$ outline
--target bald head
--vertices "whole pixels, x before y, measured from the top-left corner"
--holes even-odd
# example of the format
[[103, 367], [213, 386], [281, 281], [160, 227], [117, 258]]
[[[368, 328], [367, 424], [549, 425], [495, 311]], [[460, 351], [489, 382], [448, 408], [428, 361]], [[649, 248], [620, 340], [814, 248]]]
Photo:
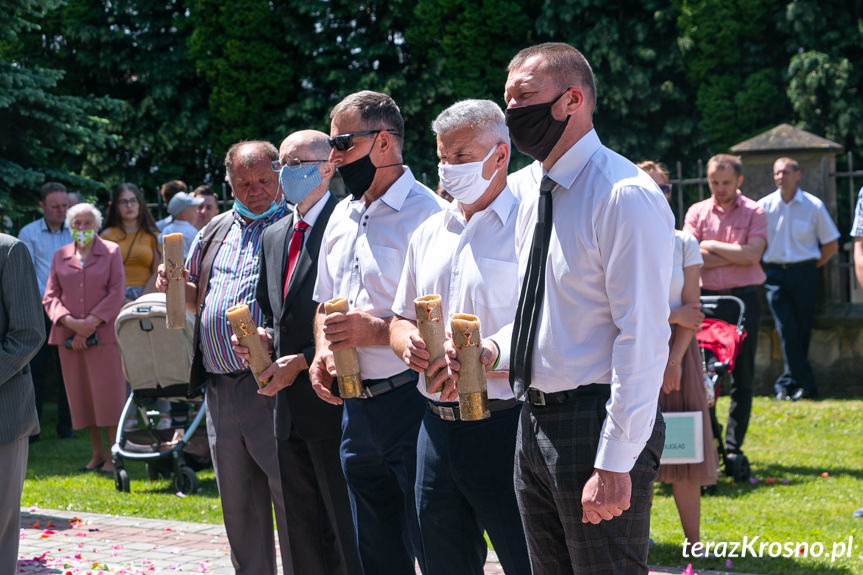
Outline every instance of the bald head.
[[279, 158], [282, 164], [286, 165], [290, 164], [292, 159], [297, 159], [305, 161], [327, 161], [330, 151], [327, 134], [316, 130], [302, 130], [293, 133], [286, 137], [281, 144], [279, 150]]

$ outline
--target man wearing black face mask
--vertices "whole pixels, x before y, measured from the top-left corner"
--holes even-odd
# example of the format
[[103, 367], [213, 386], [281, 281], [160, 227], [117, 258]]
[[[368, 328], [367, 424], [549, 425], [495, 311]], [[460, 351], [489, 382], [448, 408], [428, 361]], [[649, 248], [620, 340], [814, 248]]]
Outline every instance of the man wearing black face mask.
[[390, 348], [388, 327], [394, 298], [412, 233], [427, 217], [440, 210], [444, 204], [433, 192], [415, 180], [410, 170], [400, 163], [404, 129], [401, 113], [393, 100], [383, 93], [364, 91], [347, 96], [331, 112], [330, 160], [338, 167], [350, 195], [335, 207], [322, 239], [313, 299], [321, 304], [333, 298], [347, 298], [351, 310], [324, 316], [322, 304], [315, 319], [316, 351], [308, 372], [314, 389], [323, 400], [341, 405], [342, 400], [330, 391], [335, 370], [332, 352], [354, 347], [358, 351], [364, 397], [344, 400], [341, 451], [342, 465], [348, 485], [360, 559], [364, 573], [413, 575], [415, 558], [424, 569], [424, 555], [418, 527], [414, 491], [416, 468], [416, 439], [426, 403], [416, 389], [417, 373], [407, 369]]
[[512, 335], [483, 341], [483, 361], [510, 367], [510, 383], [516, 396], [524, 400], [516, 446], [515, 485], [534, 575], [573, 573], [646, 574], [651, 487], [664, 443], [664, 424], [656, 407], [668, 353], [668, 293], [672, 264], [673, 219], [667, 203], [652, 179], [626, 159], [602, 146], [591, 122], [596, 94], [591, 68], [582, 53], [566, 44], [550, 43], [527, 48], [515, 56], [509, 66], [505, 92], [507, 125], [516, 148], [538, 160], [515, 179], [524, 186], [516, 236], [521, 287]]

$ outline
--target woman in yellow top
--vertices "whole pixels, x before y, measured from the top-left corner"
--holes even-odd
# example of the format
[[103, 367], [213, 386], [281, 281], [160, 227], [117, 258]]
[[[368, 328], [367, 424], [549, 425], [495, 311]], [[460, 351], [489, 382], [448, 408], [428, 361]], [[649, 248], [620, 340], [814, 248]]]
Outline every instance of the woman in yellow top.
[[143, 194], [135, 184], [125, 183], [120, 185], [114, 190], [108, 210], [105, 226], [100, 236], [119, 244], [122, 257], [126, 280], [125, 298], [130, 301], [138, 298], [144, 293], [153, 292], [157, 268], [161, 261], [161, 252], [157, 238], [159, 233], [154, 220], [146, 206]]

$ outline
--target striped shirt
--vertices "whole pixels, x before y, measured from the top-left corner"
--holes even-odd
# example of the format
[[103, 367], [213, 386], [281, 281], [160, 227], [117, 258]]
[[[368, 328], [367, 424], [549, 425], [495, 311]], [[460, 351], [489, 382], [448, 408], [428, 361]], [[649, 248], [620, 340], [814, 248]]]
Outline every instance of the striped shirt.
[[[258, 277], [261, 240], [264, 230], [287, 214], [284, 203], [276, 212], [266, 219], [246, 222], [235, 210], [231, 227], [213, 263], [208, 292], [205, 297], [201, 320], [201, 347], [205, 369], [208, 373], [221, 374], [240, 372], [247, 368], [233, 350], [230, 341], [232, 331], [225, 312], [234, 305], [247, 304], [257, 325], [263, 325], [263, 319], [255, 294]], [[202, 256], [200, 242], [203, 235], [203, 229], [197, 236], [190, 249], [186, 264], [192, 282], [198, 283]]]

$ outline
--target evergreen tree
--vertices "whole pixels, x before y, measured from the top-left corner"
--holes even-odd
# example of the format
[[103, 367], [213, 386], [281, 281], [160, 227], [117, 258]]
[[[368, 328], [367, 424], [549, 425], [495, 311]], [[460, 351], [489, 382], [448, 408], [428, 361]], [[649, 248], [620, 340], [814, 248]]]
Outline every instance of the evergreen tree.
[[40, 66], [38, 60], [28, 49], [26, 38], [39, 37], [40, 22], [49, 11], [59, 6], [59, 0], [44, 0], [40, 2], [14, 0], [6, 3], [4, 26], [0, 28], [0, 122], [3, 128], [0, 132], [0, 210], [18, 219], [19, 226], [24, 212], [35, 212], [39, 186], [47, 180], [62, 181], [72, 188], [92, 193], [100, 189], [101, 184], [86, 177], [86, 165], [90, 156], [110, 146], [115, 140], [104, 117], [116, 109], [116, 102], [106, 98], [87, 98], [64, 94], [60, 87], [65, 71]]

